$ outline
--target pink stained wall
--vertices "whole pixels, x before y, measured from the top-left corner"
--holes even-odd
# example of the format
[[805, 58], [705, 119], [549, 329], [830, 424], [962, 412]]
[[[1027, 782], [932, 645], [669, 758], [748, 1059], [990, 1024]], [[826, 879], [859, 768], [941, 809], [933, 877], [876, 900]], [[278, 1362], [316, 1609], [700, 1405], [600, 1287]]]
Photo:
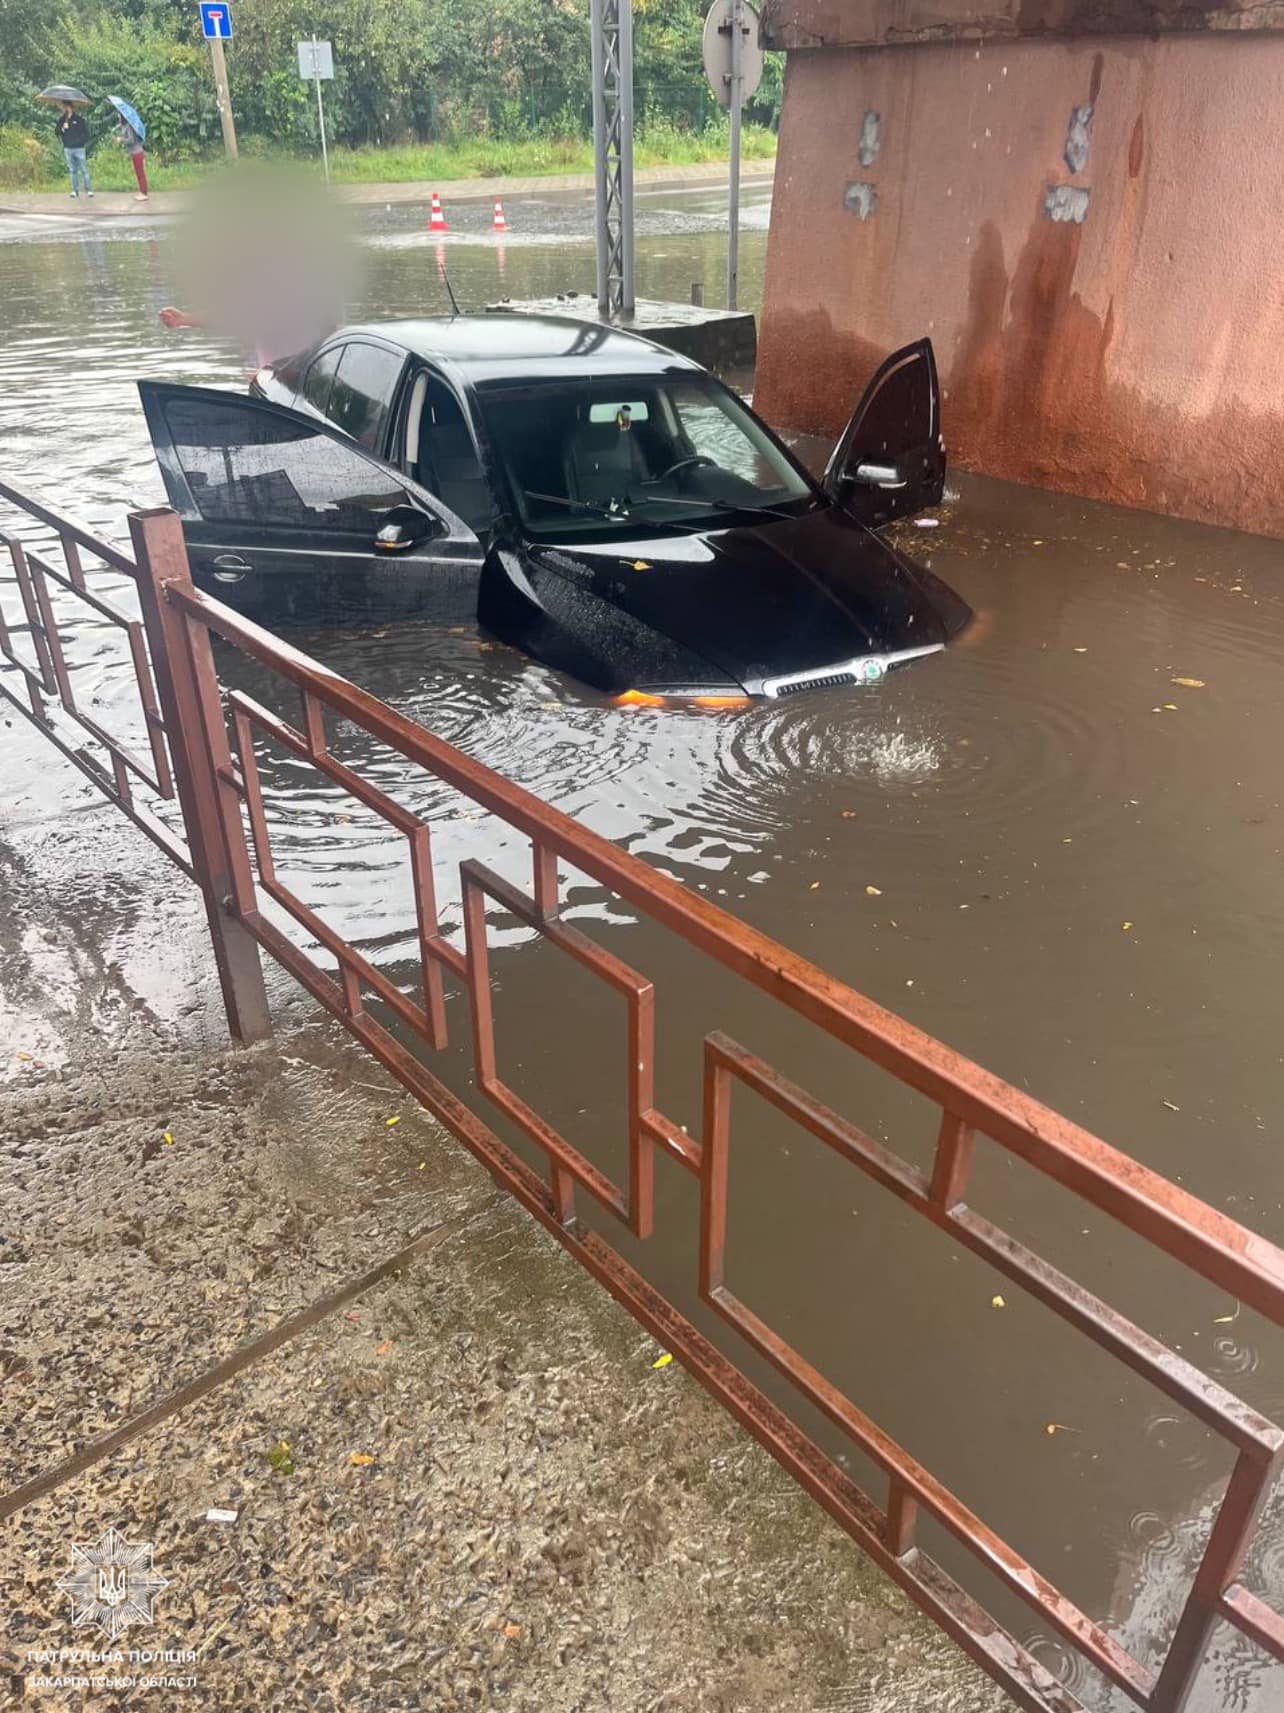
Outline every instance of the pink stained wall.
[[[790, 53], [773, 203], [755, 404], [784, 426], [837, 433], [879, 358], [925, 331], [933, 338], [943, 381], [945, 434], [953, 462], [994, 475], [1284, 537], [1284, 34], [1220, 33], [1159, 38], [1016, 39]], [[1086, 163], [1075, 173], [1064, 157], [1072, 110], [1092, 103]], [[1089, 193], [1084, 221], [1049, 219], [1044, 198], [1059, 186]], [[878, 158], [862, 167], [857, 152], [865, 113], [879, 114]], [[844, 194], [878, 201], [864, 220], [844, 204]]]

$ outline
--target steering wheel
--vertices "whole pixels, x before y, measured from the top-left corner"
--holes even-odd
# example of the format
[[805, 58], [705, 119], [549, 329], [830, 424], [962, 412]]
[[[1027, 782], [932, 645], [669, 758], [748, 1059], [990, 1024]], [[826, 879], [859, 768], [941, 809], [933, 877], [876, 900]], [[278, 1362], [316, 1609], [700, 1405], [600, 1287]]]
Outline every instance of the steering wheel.
[[655, 477], [646, 485], [650, 485], [664, 481], [682, 469], [701, 465], [714, 466], [714, 460], [705, 455], [694, 455], [681, 458]]

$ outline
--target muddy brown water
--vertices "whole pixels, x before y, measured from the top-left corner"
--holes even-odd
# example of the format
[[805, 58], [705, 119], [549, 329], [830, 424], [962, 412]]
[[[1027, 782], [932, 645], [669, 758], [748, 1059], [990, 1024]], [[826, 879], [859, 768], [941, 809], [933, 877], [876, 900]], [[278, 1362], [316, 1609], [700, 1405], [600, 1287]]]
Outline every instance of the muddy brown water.
[[[907, 529], [905, 540], [983, 614], [971, 640], [872, 689], [720, 714], [613, 708], [475, 632], [418, 622], [304, 636], [304, 646], [423, 724], [1277, 1241], [1284, 1241], [1277, 1131], [1284, 1083], [1278, 1026], [1283, 828], [1276, 701], [1284, 653], [1284, 549], [1278, 544], [976, 479], [954, 478], [936, 529]], [[735, 1105], [728, 1273], [734, 1289], [1082, 1605], [1152, 1665], [1162, 1651], [1229, 1463], [1221, 1446], [1180, 1411], [747, 1096]], [[107, 530], [162, 493], [132, 386], [139, 374], [239, 386], [242, 359], [204, 334], [165, 335], [154, 311], [174, 296], [172, 234], [162, 221], [0, 223], [0, 458], [7, 473]], [[699, 1042], [710, 1027], [725, 1028], [919, 1165], [928, 1160], [936, 1119], [928, 1105], [798, 1025], [570, 872], [567, 914], [657, 984], [659, 1104], [678, 1122], [698, 1126]], [[977, 1205], [1260, 1407], [1284, 1414], [1284, 1340], [992, 1147], [981, 1152]], [[510, 1083], [608, 1171], [622, 1162], [624, 1011], [554, 951], [499, 917], [491, 926], [501, 1066]], [[288, 757], [262, 757], [281, 875], [382, 968], [411, 981], [414, 934], [404, 849], [388, 829]], [[451, 209], [450, 274], [464, 303], [592, 287], [591, 208], [584, 196], [514, 201], [502, 250], [479, 203]], [[335, 749], [432, 823], [446, 932], [460, 938], [456, 864], [472, 855], [525, 882], [530, 861], [521, 839], [401, 761], [338, 729]], [[640, 197], [638, 272], [643, 295], [685, 298], [694, 279], [718, 302], [725, 240], [721, 195], [689, 191]], [[422, 208], [367, 213], [362, 315], [438, 308], [438, 275]], [[74, 790], [27, 727], [2, 726], [5, 817], [50, 826]], [[1221, 1631], [1193, 1706], [1256, 1713], [1284, 1705], [1284, 1674]], [[690, 1308], [694, 1185], [660, 1165], [658, 1232], [637, 1263]], [[116, 634], [77, 618], [71, 650], [78, 683], [100, 718], [138, 736]], [[1123, 1705], [929, 1526], [923, 1540], [1095, 1707]], [[1284, 1605], [1284, 1514], [1274, 1503], [1246, 1578], [1264, 1596]], [[760, 295], [768, 193], [749, 192], [740, 284], [747, 303]], [[468, 1092], [469, 1030], [463, 996], [453, 994], [443, 1076]], [[292, 714], [291, 700], [246, 663], [221, 655], [225, 676]], [[800, 1409], [839, 1456], [850, 1452]]]

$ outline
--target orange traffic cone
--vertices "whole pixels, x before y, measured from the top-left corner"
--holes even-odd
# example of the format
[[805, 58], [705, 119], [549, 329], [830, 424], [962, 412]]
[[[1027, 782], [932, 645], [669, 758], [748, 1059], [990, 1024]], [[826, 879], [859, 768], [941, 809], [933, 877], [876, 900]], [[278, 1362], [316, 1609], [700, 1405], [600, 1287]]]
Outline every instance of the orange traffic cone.
[[503, 209], [501, 200], [497, 198], [494, 203], [493, 230], [502, 232], [507, 230], [507, 224]]
[[448, 228], [439, 193], [434, 191], [431, 195], [431, 200], [429, 232], [446, 232]]

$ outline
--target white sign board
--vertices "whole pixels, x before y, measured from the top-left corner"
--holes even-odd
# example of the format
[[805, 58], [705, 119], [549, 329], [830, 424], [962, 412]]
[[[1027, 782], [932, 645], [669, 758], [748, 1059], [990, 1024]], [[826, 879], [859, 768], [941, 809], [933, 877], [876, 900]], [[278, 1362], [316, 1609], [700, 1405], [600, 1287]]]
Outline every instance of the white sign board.
[[308, 80], [334, 79], [332, 45], [331, 41], [300, 41], [297, 45], [299, 76]]

